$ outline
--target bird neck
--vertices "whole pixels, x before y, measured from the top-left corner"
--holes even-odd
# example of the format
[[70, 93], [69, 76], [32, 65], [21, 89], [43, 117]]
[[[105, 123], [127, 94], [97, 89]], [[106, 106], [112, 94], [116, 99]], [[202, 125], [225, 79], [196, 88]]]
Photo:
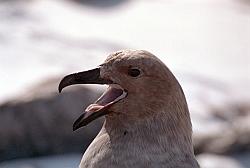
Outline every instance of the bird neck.
[[[125, 144], [127, 150], [137, 150], [141, 153], [146, 153], [149, 155], [156, 152], [161, 155], [166, 157], [165, 160], [174, 160], [174, 156], [180, 157], [193, 159], [194, 155], [192, 143], [192, 132], [191, 123], [188, 111], [173, 113], [162, 111], [164, 112], [159, 112], [155, 115], [140, 120], [131, 118], [127, 116], [122, 115], [114, 116], [107, 116], [102, 131], [103, 132], [108, 134], [111, 142], [117, 144], [121, 144], [121, 146], [117, 145], [116, 144], [115, 148], [121, 148]], [[176, 114], [175, 116], [171, 116], [168, 114]], [[184, 117], [180, 115], [187, 115]]]

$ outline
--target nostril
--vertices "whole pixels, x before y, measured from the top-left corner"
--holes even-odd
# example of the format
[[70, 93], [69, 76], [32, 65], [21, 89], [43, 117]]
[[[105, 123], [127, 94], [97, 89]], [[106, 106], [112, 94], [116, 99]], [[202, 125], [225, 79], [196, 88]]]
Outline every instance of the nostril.
[[128, 132], [126, 129], [123, 134], [126, 135]]

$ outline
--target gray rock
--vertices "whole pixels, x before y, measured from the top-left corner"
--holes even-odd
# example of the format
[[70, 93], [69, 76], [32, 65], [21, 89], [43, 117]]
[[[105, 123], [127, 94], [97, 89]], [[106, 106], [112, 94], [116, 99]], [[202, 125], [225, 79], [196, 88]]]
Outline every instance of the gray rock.
[[83, 152], [95, 136], [100, 128], [101, 122], [99, 119], [88, 126], [77, 132], [78, 133], [72, 131], [72, 125], [75, 119], [84, 111], [85, 107], [94, 101], [100, 93], [99, 91], [83, 87], [74, 87], [74, 89], [68, 89], [59, 96], [57, 92], [58, 79], [54, 79], [41, 84], [29, 90], [26, 95], [21, 96], [15, 100], [6, 102], [0, 106], [0, 161], [22, 157], [29, 157], [33, 156], [63, 153], [70, 152]]
[[238, 153], [250, 150], [250, 124], [250, 106], [249, 95], [242, 93], [241, 88], [234, 88], [231, 84], [219, 83], [217, 80], [207, 79], [205, 77], [197, 76], [193, 77], [189, 75], [185, 75], [185, 78], [189, 78], [181, 82], [184, 87], [184, 92], [185, 90], [190, 110], [193, 126], [193, 132], [194, 145], [196, 154], [208, 152], [211, 153], [221, 154], [225, 154]]

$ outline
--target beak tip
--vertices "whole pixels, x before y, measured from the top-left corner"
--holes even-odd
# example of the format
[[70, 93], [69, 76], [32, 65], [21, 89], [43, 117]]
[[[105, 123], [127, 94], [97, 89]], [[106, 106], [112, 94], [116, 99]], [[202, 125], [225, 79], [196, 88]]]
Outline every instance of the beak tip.
[[61, 93], [61, 92], [64, 87], [62, 85], [63, 81], [62, 83], [63, 80], [61, 80], [58, 86], [58, 92]]
[[63, 78], [60, 82], [58, 88], [59, 93], [61, 93], [64, 88], [75, 83], [72, 83], [72, 80], [74, 80], [74, 75], [76, 74], [70, 74], [72, 75], [68, 75]]
[[60, 82], [58, 86], [58, 90], [60, 94], [64, 88], [70, 85], [69, 81], [67, 76], [63, 78]]
[[73, 127], [73, 131], [75, 131], [80, 128], [79, 125], [74, 124]]
[[62, 90], [62, 89], [59, 84], [58, 91], [60, 94]]

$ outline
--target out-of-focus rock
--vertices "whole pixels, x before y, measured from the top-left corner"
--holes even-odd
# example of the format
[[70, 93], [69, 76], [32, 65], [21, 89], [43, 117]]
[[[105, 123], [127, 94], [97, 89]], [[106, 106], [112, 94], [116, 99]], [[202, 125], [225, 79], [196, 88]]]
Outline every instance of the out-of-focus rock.
[[99, 119], [88, 126], [77, 132], [78, 133], [72, 131], [72, 125], [75, 119], [84, 111], [85, 107], [94, 101], [100, 93], [98, 90], [95, 90], [84, 87], [74, 87], [74, 89], [67, 89], [58, 96], [57, 90], [57, 86], [59, 82], [59, 79], [54, 79], [41, 84], [27, 91], [27, 94], [19, 97], [18, 99], [4, 103], [0, 107], [0, 161], [22, 157], [28, 157], [41, 155], [54, 154], [69, 152], [83, 152], [95, 136], [100, 128], [101, 122]]
[[235, 87], [229, 84], [221, 83], [217, 80], [209, 79], [199, 76], [195, 76], [186, 74], [182, 79], [186, 79], [181, 82], [186, 94], [190, 110], [194, 132], [193, 137], [194, 141], [195, 153], [197, 154], [206, 152], [220, 154], [226, 154], [237, 153], [250, 150], [250, 96], [244, 93], [248, 88], [241, 89], [240, 87]]
[[245, 118], [238, 117], [232, 122], [223, 122], [217, 131], [208, 133], [194, 133], [194, 141], [196, 153], [211, 152], [209, 153], [225, 154], [236, 153], [245, 151], [249, 150], [250, 146], [250, 126], [247, 126], [250, 121], [249, 120], [249, 115]]

